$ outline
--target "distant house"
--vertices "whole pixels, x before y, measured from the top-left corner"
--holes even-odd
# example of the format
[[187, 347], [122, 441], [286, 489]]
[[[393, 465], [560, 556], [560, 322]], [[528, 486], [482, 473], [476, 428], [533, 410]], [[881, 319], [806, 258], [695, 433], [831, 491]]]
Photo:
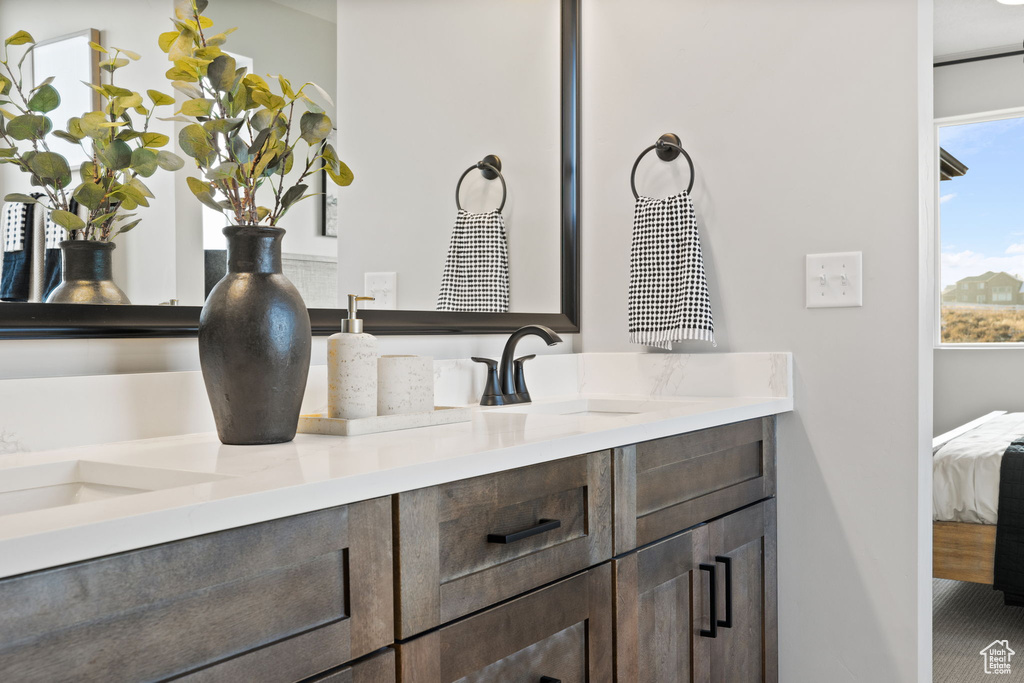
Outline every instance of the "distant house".
[[942, 289], [942, 302], [946, 303], [957, 302], [956, 293], [957, 289], [956, 285], [949, 285]]
[[942, 300], [946, 302], [1010, 305], [1024, 303], [1024, 297], [1021, 293], [1024, 282], [1008, 273], [989, 271], [981, 275], [963, 278], [956, 283], [953, 297], [947, 291], [943, 291]]

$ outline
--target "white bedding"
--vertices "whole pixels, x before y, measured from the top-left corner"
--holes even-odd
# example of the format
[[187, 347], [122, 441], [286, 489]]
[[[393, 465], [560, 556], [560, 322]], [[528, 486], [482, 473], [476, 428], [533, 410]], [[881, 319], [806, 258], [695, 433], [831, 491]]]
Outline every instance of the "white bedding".
[[934, 455], [933, 502], [933, 520], [992, 524], [996, 524], [998, 505], [999, 471], [1003, 454], [1011, 442], [1024, 436], [1024, 413], [1011, 413], [998, 416], [955, 438], [939, 448]]

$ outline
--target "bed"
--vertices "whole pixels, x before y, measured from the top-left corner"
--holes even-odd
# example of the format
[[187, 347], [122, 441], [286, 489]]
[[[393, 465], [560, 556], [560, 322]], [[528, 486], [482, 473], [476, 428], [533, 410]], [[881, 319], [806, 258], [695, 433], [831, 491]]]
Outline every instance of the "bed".
[[935, 438], [933, 444], [933, 577], [987, 584], [992, 584], [995, 547], [1000, 465], [1003, 453], [1010, 442], [1024, 434], [1024, 414], [995, 411]]

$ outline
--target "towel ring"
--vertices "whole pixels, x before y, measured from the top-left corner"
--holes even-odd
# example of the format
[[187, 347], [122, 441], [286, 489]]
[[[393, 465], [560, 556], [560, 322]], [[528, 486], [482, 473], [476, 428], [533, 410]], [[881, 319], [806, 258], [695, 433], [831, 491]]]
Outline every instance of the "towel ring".
[[681, 146], [680, 138], [671, 132], [661, 135], [656, 143], [643, 150], [637, 158], [632, 167], [630, 182], [633, 195], [635, 199], [639, 199], [635, 184], [635, 173], [642, 158], [652, 150], [657, 150], [657, 156], [664, 161], [672, 161], [682, 154], [688, 163], [691, 176], [686, 192], [690, 193], [693, 187], [695, 174], [693, 162], [688, 153]]
[[462, 182], [467, 175], [475, 169], [480, 169], [483, 176], [487, 179], [492, 180], [496, 178], [500, 180], [502, 187], [503, 194], [501, 202], [496, 211], [500, 213], [504, 207], [507, 197], [507, 187], [504, 179], [501, 173], [501, 163], [500, 158], [492, 154], [484, 157], [484, 159], [471, 166], [460, 177], [456, 189], [456, 205], [459, 210], [463, 210], [459, 197]]

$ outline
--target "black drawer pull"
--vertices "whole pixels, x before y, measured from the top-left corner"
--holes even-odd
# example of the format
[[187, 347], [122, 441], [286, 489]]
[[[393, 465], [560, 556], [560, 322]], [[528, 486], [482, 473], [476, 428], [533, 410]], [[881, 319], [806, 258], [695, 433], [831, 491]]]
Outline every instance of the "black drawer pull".
[[719, 626], [726, 628], [732, 628], [732, 595], [731, 558], [724, 556], [715, 556], [716, 563], [722, 563], [725, 567], [725, 604], [726, 618], [717, 622]]
[[710, 629], [701, 629], [699, 633], [701, 637], [717, 638], [717, 630], [718, 626], [716, 602], [716, 565], [712, 564], [699, 564], [700, 571], [706, 571], [709, 573], [710, 615]]
[[561, 524], [559, 520], [545, 519], [540, 519], [536, 526], [506, 535], [496, 534], [488, 534], [487, 539], [488, 543], [507, 544], [520, 541], [532, 536], [559, 528]]
[[547, 676], [542, 676], [539, 683], [561, 683], [562, 680]]

